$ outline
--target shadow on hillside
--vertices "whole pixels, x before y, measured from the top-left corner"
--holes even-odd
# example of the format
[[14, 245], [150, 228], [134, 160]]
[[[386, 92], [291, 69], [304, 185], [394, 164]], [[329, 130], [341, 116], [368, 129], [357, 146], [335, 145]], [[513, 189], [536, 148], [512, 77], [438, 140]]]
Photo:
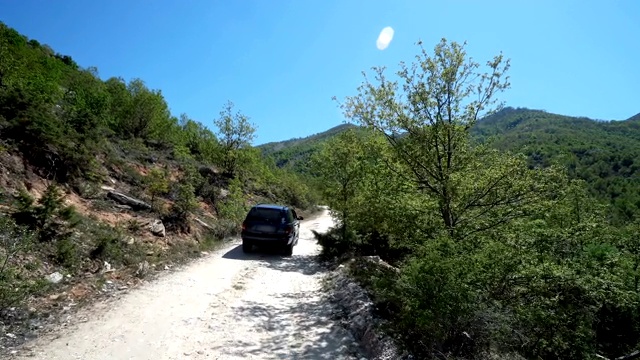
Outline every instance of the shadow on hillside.
[[274, 299], [272, 303], [265, 303], [249, 301], [240, 306], [234, 307], [234, 318], [239, 326], [249, 326], [256, 335], [239, 341], [233, 341], [211, 348], [214, 355], [248, 358], [258, 357], [266, 359], [344, 359], [347, 352], [345, 346], [353, 346], [354, 341], [332, 317], [332, 308], [326, 301], [318, 297], [317, 293], [309, 292], [283, 294]]
[[317, 256], [307, 255], [296, 255], [294, 250], [293, 256], [289, 257], [285, 256], [277, 249], [262, 248], [258, 250], [247, 254], [242, 251], [242, 246], [239, 245], [224, 254], [222, 258], [235, 260], [258, 261], [265, 265], [268, 268], [275, 270], [286, 272], [298, 272], [307, 275], [313, 275], [319, 272], [323, 271], [323, 267], [319, 264]]

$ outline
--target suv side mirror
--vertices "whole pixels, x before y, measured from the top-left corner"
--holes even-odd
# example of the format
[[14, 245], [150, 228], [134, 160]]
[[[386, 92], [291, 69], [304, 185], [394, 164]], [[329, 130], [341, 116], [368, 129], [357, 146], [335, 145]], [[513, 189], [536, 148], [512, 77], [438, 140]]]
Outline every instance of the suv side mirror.
[[304, 220], [303, 216], [299, 216], [298, 215], [297, 220]]

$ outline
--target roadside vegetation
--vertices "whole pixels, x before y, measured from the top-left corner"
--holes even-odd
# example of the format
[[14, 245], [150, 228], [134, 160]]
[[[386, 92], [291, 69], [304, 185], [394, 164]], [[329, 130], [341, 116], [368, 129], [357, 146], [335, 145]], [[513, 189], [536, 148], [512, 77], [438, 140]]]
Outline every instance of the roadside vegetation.
[[[346, 260], [360, 255], [377, 255], [398, 271], [366, 261], [351, 262], [351, 272], [368, 288], [395, 335], [419, 359], [454, 359], [515, 358], [538, 359], [599, 359], [625, 356], [640, 348], [639, 232], [637, 185], [637, 144], [632, 135], [621, 136], [625, 129], [638, 132], [636, 119], [608, 125], [606, 132], [588, 124], [593, 137], [580, 137], [581, 142], [567, 143], [575, 133], [559, 130], [544, 112], [537, 112], [537, 127], [521, 128], [504, 136], [516, 124], [500, 129], [504, 119], [526, 123], [527, 119], [516, 109], [502, 109], [497, 95], [509, 88], [509, 62], [501, 54], [480, 65], [465, 52], [465, 45], [442, 40], [430, 52], [420, 44], [415, 62], [400, 65], [400, 70], [390, 76], [383, 68], [374, 68], [354, 95], [339, 102], [347, 118], [360, 127], [347, 130], [328, 140], [312, 159], [312, 172], [323, 186], [323, 197], [339, 224], [327, 234], [317, 234], [326, 258]], [[616, 147], [630, 152], [608, 150], [596, 134], [618, 131]], [[602, 144], [600, 153], [592, 149]]]

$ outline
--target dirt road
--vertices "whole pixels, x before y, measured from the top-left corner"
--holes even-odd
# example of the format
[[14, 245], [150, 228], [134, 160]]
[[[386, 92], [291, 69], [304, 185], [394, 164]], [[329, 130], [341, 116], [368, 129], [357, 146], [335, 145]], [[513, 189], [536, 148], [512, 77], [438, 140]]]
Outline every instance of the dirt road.
[[300, 240], [291, 258], [273, 254], [244, 254], [237, 243], [200, 260], [180, 271], [168, 275], [134, 290], [105, 309], [94, 308], [88, 322], [76, 324], [55, 339], [47, 338], [38, 339], [32, 344], [36, 359], [66, 360], [75, 359], [275, 359], [352, 359], [353, 340], [351, 336], [331, 318], [331, 307], [323, 300], [320, 292], [323, 273], [313, 259], [319, 250], [310, 230], [326, 231], [331, 224], [331, 219], [326, 211], [321, 216], [302, 222]]

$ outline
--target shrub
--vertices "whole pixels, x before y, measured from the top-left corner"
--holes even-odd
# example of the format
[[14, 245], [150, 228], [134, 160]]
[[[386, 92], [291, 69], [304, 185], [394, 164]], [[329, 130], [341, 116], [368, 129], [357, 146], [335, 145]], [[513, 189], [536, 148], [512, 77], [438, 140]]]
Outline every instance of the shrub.
[[218, 214], [220, 218], [232, 221], [234, 224], [238, 225], [243, 221], [248, 209], [247, 208], [246, 201], [240, 181], [236, 177], [229, 182], [229, 192], [227, 196], [218, 206]]
[[168, 171], [159, 169], [157, 168], [153, 168], [146, 177], [145, 181], [147, 190], [151, 196], [151, 202], [155, 203], [156, 197], [166, 195], [170, 189], [169, 175]]
[[0, 214], [0, 308], [6, 308], [22, 301], [31, 291], [34, 284], [30, 284], [26, 279], [28, 273], [20, 265], [17, 261], [18, 257], [26, 253], [31, 247], [35, 239], [34, 233], [30, 231], [25, 227], [19, 226], [9, 218]]
[[55, 262], [69, 269], [73, 269], [77, 268], [81, 260], [81, 257], [76, 243], [72, 239], [68, 238], [62, 238], [55, 242], [55, 253], [54, 258]]
[[170, 230], [186, 233], [190, 233], [189, 214], [195, 210], [198, 206], [194, 192], [193, 186], [189, 182], [185, 183], [182, 183], [177, 186], [177, 191], [175, 202], [171, 207], [168, 214], [165, 215], [162, 220], [166, 227]]
[[68, 238], [72, 233], [73, 229], [77, 226], [79, 220], [73, 207], [64, 205], [64, 195], [55, 184], [51, 184], [46, 189], [43, 195], [37, 202], [24, 190], [20, 191], [17, 200], [17, 211], [12, 215], [18, 224], [27, 226], [32, 230], [36, 232], [38, 240], [42, 242], [52, 242]]
[[319, 233], [313, 229], [312, 232], [318, 243], [322, 248], [320, 256], [326, 260], [334, 259], [340, 257], [345, 257], [354, 254], [355, 247], [354, 244], [356, 243], [355, 239], [356, 235], [352, 232], [345, 233], [344, 227], [335, 227], [324, 233]]

